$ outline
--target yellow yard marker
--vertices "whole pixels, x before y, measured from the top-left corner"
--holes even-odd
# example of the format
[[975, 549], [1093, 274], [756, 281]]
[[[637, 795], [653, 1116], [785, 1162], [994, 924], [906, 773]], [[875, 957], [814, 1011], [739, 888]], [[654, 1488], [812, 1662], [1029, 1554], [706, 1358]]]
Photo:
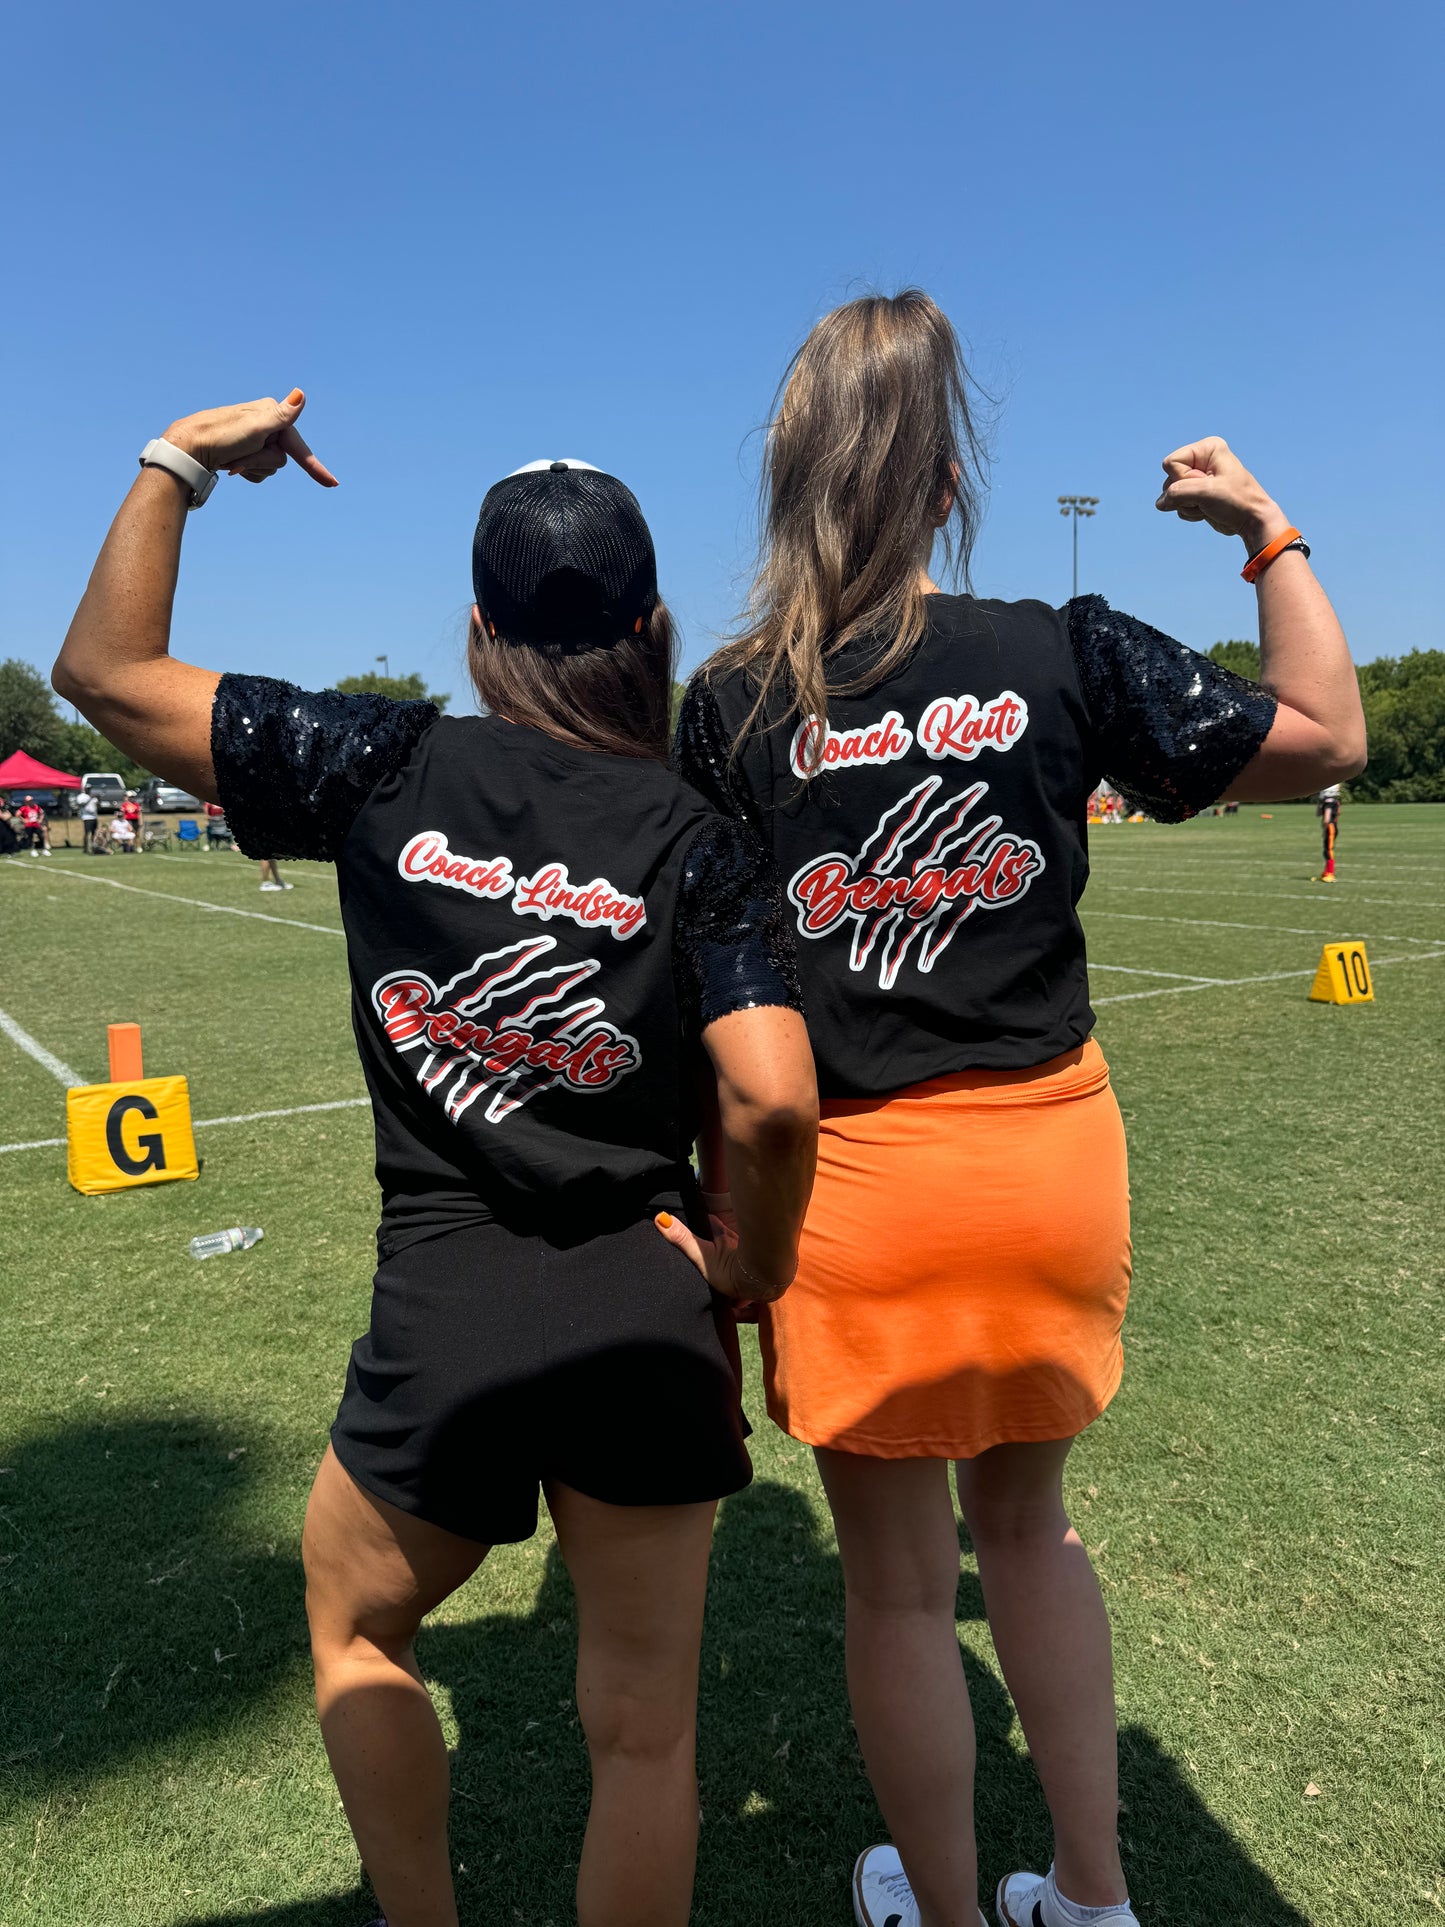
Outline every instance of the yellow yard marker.
[[187, 1081], [183, 1076], [144, 1078], [139, 1027], [130, 1023], [109, 1026], [110, 1082], [69, 1088], [67, 1098], [68, 1174], [71, 1185], [84, 1194], [96, 1194], [141, 1185], [200, 1176], [194, 1144]]
[[1309, 995], [1310, 1000], [1338, 1004], [1354, 1004], [1374, 1001], [1373, 986], [1364, 946], [1355, 940], [1325, 944]]

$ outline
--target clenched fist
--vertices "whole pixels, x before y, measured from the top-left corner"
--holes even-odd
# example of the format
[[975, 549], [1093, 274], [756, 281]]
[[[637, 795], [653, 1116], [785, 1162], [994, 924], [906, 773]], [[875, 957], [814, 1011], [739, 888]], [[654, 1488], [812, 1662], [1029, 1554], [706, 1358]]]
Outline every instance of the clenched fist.
[[1162, 463], [1167, 480], [1155, 504], [1158, 510], [1177, 513], [1184, 521], [1205, 521], [1219, 533], [1241, 536], [1252, 555], [1289, 526], [1287, 517], [1220, 437], [1209, 437], [1171, 452]]
[[281, 402], [271, 398], [204, 411], [178, 420], [167, 429], [164, 439], [213, 470], [223, 470], [259, 484], [293, 460], [321, 486], [337, 487], [337, 480], [314, 454], [294, 425], [305, 405], [305, 396], [298, 387]]

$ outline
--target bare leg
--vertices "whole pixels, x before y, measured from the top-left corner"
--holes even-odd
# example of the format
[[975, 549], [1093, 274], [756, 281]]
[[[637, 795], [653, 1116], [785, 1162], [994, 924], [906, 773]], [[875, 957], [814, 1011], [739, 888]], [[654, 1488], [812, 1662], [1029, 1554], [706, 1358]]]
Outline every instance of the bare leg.
[[815, 1453], [834, 1517], [846, 1588], [846, 1662], [852, 1710], [870, 1781], [918, 1902], [924, 1927], [979, 1927], [973, 1809], [974, 1731], [955, 1622], [960, 1550], [945, 1460], [882, 1460], [821, 1448]]
[[1127, 1892], [1118, 1852], [1117, 1740], [1109, 1622], [1089, 1557], [1063, 1509], [1062, 1470], [1073, 1440], [1047, 1443], [1001, 1445], [957, 1466], [959, 1498], [976, 1550], [982, 1588], [996, 1651], [1048, 1803], [1054, 1827], [1056, 1880], [1061, 1893], [1082, 1906], [1104, 1906], [1124, 1900]]
[[714, 1504], [627, 1508], [604, 1504], [557, 1482], [547, 1487], [547, 1500], [577, 1596], [579, 1623], [577, 1700], [592, 1767], [592, 1801], [577, 1883], [578, 1927], [685, 1927], [690, 1910], [698, 1831], [698, 1800], [695, 1765], [697, 1678]]
[[327, 1447], [309, 1502], [303, 1544], [318, 1711], [327, 1752], [357, 1845], [390, 1927], [457, 1927], [448, 1846], [449, 1763], [442, 1730], [416, 1664], [412, 1641], [423, 1617], [469, 1577], [488, 1548], [433, 1527], [360, 1490]]

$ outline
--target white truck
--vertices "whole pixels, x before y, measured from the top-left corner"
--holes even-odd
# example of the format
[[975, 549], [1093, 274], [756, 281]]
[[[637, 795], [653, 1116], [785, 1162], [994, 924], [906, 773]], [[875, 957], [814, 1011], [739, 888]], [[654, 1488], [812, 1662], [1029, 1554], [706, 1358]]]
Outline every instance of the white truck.
[[125, 799], [126, 785], [117, 772], [89, 772], [82, 775], [78, 801], [83, 801], [86, 796], [94, 796], [99, 812], [116, 812]]

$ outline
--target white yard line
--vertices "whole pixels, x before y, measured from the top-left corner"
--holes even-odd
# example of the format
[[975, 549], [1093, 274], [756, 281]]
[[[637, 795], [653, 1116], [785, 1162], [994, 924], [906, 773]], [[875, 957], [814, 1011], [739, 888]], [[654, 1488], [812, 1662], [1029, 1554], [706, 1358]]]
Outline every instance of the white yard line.
[[[1268, 934], [1298, 934], [1324, 937], [1331, 941], [1340, 941], [1337, 923], [1330, 926], [1300, 927], [1265, 925], [1241, 921], [1168, 916], [1145, 913], [1130, 913], [1098, 910], [1089, 905], [1086, 898], [1083, 908], [1086, 918], [1105, 918], [1115, 920], [1147, 921], [1152, 923], [1255, 931]], [[1375, 942], [1403, 942], [1430, 947], [1438, 945], [1443, 939], [1415, 937], [1382, 933], [1356, 932], [1352, 940]]]
[[1176, 979], [1203, 986], [1233, 981], [1203, 976], [1197, 973], [1182, 973], [1159, 969], [1139, 967], [1121, 966], [1089, 960], [1087, 968], [1091, 971], [1103, 971]]
[[[345, 1100], [336, 1100], [280, 1109], [273, 1109], [225, 1117], [195, 1120], [192, 1128], [201, 1129], [367, 1106], [371, 1101], [366, 1096]], [[62, 1146], [67, 1142], [65, 1138], [58, 1137], [0, 1145], [0, 1154], [40, 1148], [53, 1148]]]
[[226, 914], [306, 930], [339, 938], [344, 936], [343, 930], [335, 926], [325, 926], [299, 920], [183, 896], [123, 883], [115, 879], [99, 877], [63, 870], [35, 872], [18, 859], [11, 857], [2, 860], [18, 867], [26, 876], [63, 877], [67, 880], [85, 882], [220, 914]]
[[88, 1082], [63, 1061], [46, 1049], [5, 1012], [0, 1009], [0, 1030], [53, 1076], [67, 1087], [78, 1086]]
[[[1096, 1007], [1126, 1001], [1133, 1001], [1166, 995], [1180, 994], [1212, 987], [1232, 987], [1313, 977], [1316, 970], [1310, 968], [1228, 979], [1219, 979], [1209, 983], [1188, 983], [1132, 993], [1123, 993], [1090, 1000]], [[1379, 958], [1373, 961], [1372, 969], [1402, 963], [1437, 960], [1445, 957], [1445, 949], [1425, 953], [1417, 953], [1402, 957]]]
[[[1309, 862], [1321, 858], [1317, 841], [1311, 851], [1284, 852], [1273, 858], [1234, 856], [1221, 850], [1190, 846], [1186, 859], [1191, 867], [1220, 867], [1230, 869], [1268, 869], [1279, 875], [1296, 863]], [[1356, 847], [1351, 852], [1357, 864], [1367, 866], [1372, 874], [1381, 874], [1392, 864], [1416, 864], [1429, 866], [1438, 872], [1441, 863], [1437, 857], [1400, 855], [1381, 860]], [[1121, 860], [1121, 852], [1110, 850], [1107, 855], [1114, 860]], [[1134, 861], [1154, 860], [1140, 857]]]
[[241, 1124], [270, 1119], [362, 1107], [371, 1103], [368, 1096], [343, 1100], [334, 1100], [279, 1109], [270, 1109], [249, 1113], [196, 1121], [195, 1128], [209, 1128], [217, 1126]]
[[[1309, 901], [1318, 905], [1327, 899], [1320, 891], [1302, 892], [1232, 890], [1225, 888], [1196, 889], [1186, 886], [1140, 885], [1114, 882], [1096, 869], [1092, 878], [1093, 886], [1141, 893], [1216, 897], [1227, 895], [1262, 902], [1285, 899]], [[1333, 899], [1346, 909], [1360, 903], [1368, 903], [1393, 908], [1445, 908], [1445, 901], [1435, 900], [1365, 897], [1345, 893]]]

